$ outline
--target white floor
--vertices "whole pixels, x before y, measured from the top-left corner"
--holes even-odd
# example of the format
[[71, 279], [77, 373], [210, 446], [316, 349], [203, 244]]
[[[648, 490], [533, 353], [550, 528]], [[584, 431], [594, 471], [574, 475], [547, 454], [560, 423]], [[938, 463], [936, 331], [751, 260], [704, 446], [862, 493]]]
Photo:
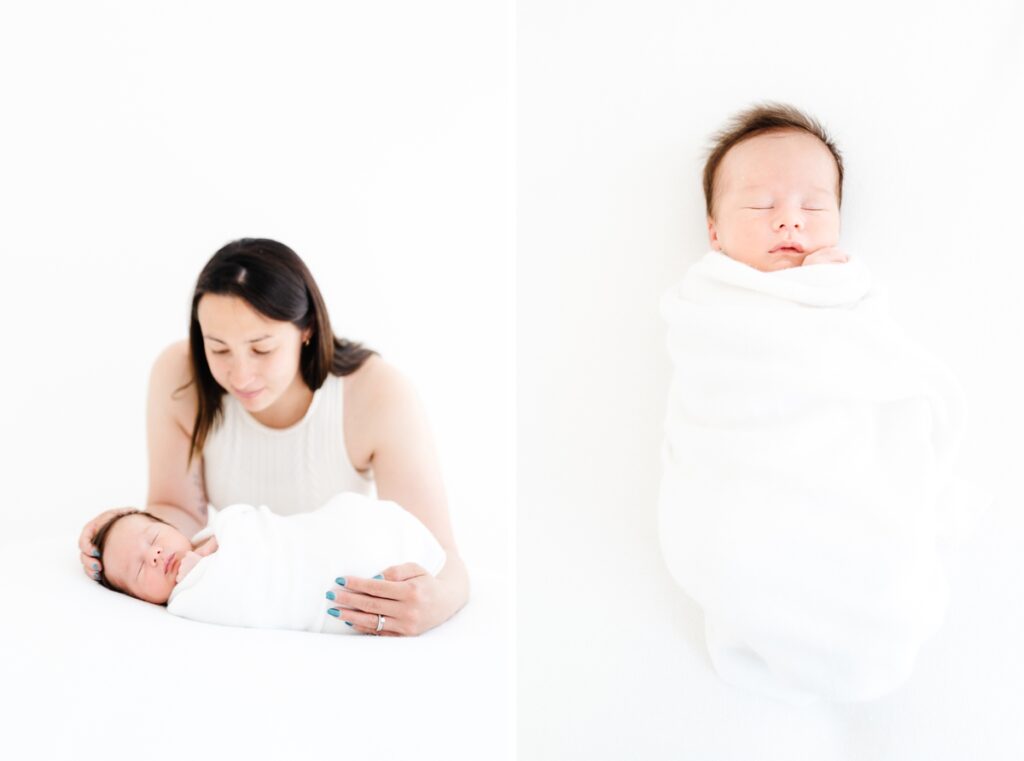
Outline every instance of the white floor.
[[473, 568], [472, 602], [446, 624], [418, 638], [375, 638], [219, 627], [176, 618], [163, 609], [103, 589], [86, 579], [77, 565], [74, 536], [7, 542], [0, 548], [6, 571], [0, 578], [3, 622], [0, 634], [0, 757], [11, 759], [107, 758], [111, 759], [250, 758], [504, 759], [511, 744], [511, 628], [507, 579], [495, 569]]

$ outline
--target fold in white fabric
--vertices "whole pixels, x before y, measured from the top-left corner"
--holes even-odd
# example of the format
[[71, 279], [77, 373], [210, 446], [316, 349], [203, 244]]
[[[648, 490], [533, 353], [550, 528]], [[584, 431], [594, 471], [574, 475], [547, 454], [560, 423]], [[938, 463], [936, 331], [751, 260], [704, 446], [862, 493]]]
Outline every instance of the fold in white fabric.
[[946, 521], [939, 503], [965, 422], [962, 394], [952, 372], [916, 345], [896, 326], [872, 292], [868, 271], [860, 259], [763, 273], [713, 250], [692, 266], [681, 282], [667, 292], [661, 304], [674, 371], [668, 402], [659, 508], [659, 532], [663, 554], [673, 578], [704, 608], [708, 651], [716, 671], [726, 681], [778, 699], [801, 703], [822, 699], [868, 700], [890, 692], [910, 677], [919, 648], [940, 626], [946, 603], [946, 588], [935, 542]]
[[167, 608], [172, 614], [199, 621], [233, 626], [306, 630], [314, 632], [349, 633], [352, 629], [326, 612], [331, 605], [325, 594], [339, 576], [373, 577], [389, 566], [415, 561], [433, 575], [439, 572], [447, 559], [444, 550], [421, 522], [394, 502], [378, 500], [353, 493], [336, 495], [316, 511], [286, 516], [275, 515], [267, 507], [236, 504], [214, 512], [206, 529], [196, 534], [195, 541], [213, 533], [220, 549], [201, 560], [173, 590]]

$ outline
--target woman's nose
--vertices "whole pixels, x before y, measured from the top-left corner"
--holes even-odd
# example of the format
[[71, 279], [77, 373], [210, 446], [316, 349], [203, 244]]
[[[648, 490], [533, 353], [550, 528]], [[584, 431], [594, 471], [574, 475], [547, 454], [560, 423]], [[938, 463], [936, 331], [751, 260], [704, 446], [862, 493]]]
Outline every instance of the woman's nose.
[[233, 385], [240, 390], [244, 390], [251, 382], [253, 378], [253, 373], [251, 368], [245, 361], [239, 360], [232, 367], [229, 373], [229, 378]]

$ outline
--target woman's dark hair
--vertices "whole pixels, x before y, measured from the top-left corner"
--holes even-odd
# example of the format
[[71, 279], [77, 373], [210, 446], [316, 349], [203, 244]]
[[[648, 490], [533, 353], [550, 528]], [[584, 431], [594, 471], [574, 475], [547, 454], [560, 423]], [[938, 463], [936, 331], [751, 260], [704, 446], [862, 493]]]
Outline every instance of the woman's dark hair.
[[[123, 518], [130, 515], [142, 515], [154, 521], [168, 525], [167, 522], [148, 512], [135, 509], [128, 509], [115, 515], [100, 527], [93, 536], [93, 542], [99, 553], [102, 562], [106, 542], [112, 527]], [[111, 581], [106, 574], [107, 565], [103, 562], [103, 568], [99, 571], [98, 582], [102, 587], [128, 595], [132, 594]]]
[[243, 238], [229, 243], [216, 252], [200, 273], [194, 291], [191, 310], [189, 341], [192, 380], [177, 392], [196, 382], [198, 406], [192, 434], [188, 463], [202, 451], [206, 438], [221, 415], [221, 403], [225, 390], [215, 381], [206, 359], [203, 337], [197, 314], [200, 300], [206, 294], [227, 295], [241, 298], [261, 314], [272, 320], [290, 322], [302, 331], [311, 330], [308, 343], [302, 344], [298, 368], [306, 385], [313, 391], [319, 390], [328, 374], [343, 376], [353, 373], [375, 352], [357, 343], [338, 338], [333, 334], [323, 298], [309, 270], [297, 254], [288, 247], [274, 240]]

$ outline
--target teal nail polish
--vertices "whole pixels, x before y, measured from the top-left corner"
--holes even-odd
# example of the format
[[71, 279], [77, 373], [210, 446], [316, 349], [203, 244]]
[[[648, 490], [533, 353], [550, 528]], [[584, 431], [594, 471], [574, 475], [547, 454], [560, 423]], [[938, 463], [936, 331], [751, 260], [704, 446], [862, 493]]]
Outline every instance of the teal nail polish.
[[99, 558], [100, 554], [98, 550], [94, 549], [91, 553], [91, 557]]
[[373, 579], [378, 580], [382, 580], [385, 578], [381, 575], [379, 574], [375, 576], [374, 575]]
[[93, 580], [99, 580], [99, 573], [96, 573], [92, 575]]
[[327, 610], [328, 614], [338, 618], [340, 614], [338, 609], [334, 608], [331, 608]]
[[347, 626], [351, 627], [354, 625], [350, 622], [346, 621], [344, 622]]
[[333, 600], [335, 600], [335, 595], [332, 591], [328, 591], [326, 594], [326, 599]]
[[344, 577], [339, 577], [334, 581], [340, 586], [346, 586], [346, 581]]
[[98, 572], [99, 568], [98, 564], [93, 563], [92, 565], [92, 569]]

